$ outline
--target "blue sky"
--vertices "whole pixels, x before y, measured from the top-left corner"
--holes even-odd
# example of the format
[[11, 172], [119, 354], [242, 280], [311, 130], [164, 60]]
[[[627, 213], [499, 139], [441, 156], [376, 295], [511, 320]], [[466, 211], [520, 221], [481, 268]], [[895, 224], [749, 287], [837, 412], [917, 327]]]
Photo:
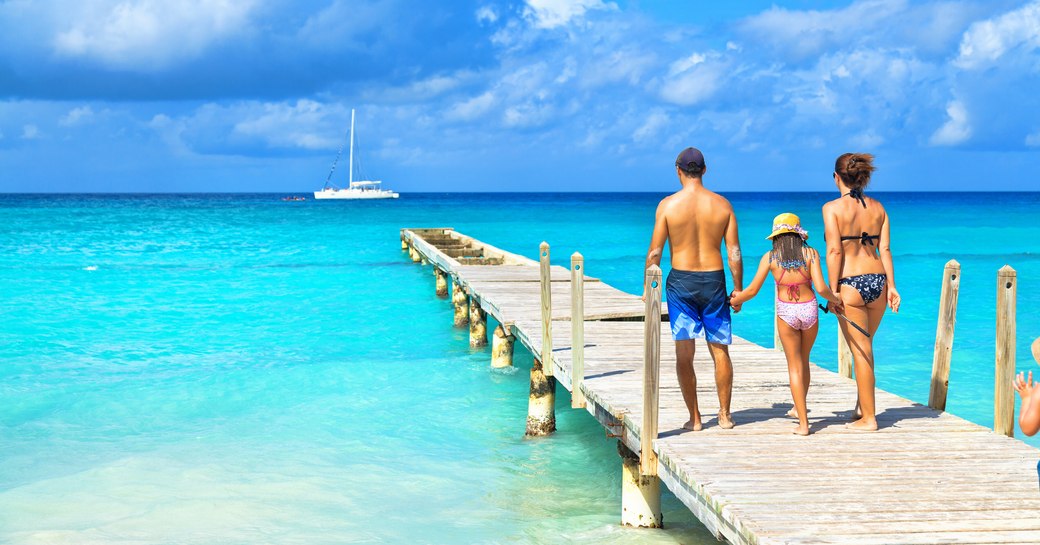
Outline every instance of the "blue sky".
[[401, 191], [665, 191], [675, 187], [673, 159], [684, 146], [695, 145], [705, 151], [709, 186], [722, 190], [831, 190], [833, 159], [846, 150], [875, 153], [878, 165], [873, 190], [1040, 190], [1040, 2], [866, 0], [842, 2], [528, 0], [431, 2], [416, 0], [353, 1], [161, 0], [0, 1], [0, 192], [130, 191], [308, 191], [320, 187], [349, 126], [350, 108], [357, 108], [360, 146], [366, 173]]

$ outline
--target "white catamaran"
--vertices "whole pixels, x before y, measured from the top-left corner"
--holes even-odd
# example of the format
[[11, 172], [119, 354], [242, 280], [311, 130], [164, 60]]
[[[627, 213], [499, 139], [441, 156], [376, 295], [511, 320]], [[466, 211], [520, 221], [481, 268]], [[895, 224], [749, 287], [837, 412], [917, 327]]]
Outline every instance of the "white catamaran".
[[381, 181], [362, 180], [354, 181], [354, 140], [355, 110], [351, 111], [351, 126], [349, 148], [349, 171], [347, 188], [338, 188], [330, 182], [343, 148], [338, 152], [326, 181], [322, 189], [314, 192], [314, 199], [376, 199], [399, 198], [399, 194], [393, 191], [381, 188]]

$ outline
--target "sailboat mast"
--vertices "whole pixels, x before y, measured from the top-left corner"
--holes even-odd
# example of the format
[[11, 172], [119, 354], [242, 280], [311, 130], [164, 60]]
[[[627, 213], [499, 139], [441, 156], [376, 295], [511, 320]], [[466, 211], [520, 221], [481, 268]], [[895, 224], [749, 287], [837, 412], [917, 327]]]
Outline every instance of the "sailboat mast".
[[352, 109], [351, 116], [351, 131], [350, 140], [349, 163], [350, 161], [349, 170], [349, 183], [352, 184], [353, 180], [353, 164], [354, 142], [354, 133], [355, 115], [355, 111], [356, 110]]

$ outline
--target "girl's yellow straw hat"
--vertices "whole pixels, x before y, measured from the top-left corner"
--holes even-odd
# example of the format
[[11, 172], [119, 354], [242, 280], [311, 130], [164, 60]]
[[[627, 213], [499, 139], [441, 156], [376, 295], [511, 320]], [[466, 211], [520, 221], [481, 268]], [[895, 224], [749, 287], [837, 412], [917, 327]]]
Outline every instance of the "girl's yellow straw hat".
[[766, 238], [771, 239], [781, 234], [788, 233], [795, 233], [800, 235], [804, 241], [808, 238], [808, 232], [800, 226], [800, 218], [796, 215], [792, 213], [782, 213], [775, 217], [773, 221], [773, 232]]

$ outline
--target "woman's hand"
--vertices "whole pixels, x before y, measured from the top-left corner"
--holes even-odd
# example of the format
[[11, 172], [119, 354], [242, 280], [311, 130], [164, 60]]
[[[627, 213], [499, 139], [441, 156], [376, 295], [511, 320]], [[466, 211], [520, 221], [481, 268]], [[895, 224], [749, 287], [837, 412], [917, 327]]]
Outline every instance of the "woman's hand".
[[828, 300], [827, 308], [828, 312], [843, 314], [845, 309], [843, 301], [837, 298], [833, 300]]
[[1040, 383], [1033, 382], [1032, 372], [1030, 371], [1027, 379], [1021, 371], [1017, 376], [1013, 384], [1016, 391], [1021, 397], [1024, 403], [1029, 400], [1031, 396], [1035, 394], [1040, 388]]
[[888, 289], [888, 301], [889, 305], [893, 312], [898, 313], [901, 301], [900, 295], [894, 285], [890, 285]]

